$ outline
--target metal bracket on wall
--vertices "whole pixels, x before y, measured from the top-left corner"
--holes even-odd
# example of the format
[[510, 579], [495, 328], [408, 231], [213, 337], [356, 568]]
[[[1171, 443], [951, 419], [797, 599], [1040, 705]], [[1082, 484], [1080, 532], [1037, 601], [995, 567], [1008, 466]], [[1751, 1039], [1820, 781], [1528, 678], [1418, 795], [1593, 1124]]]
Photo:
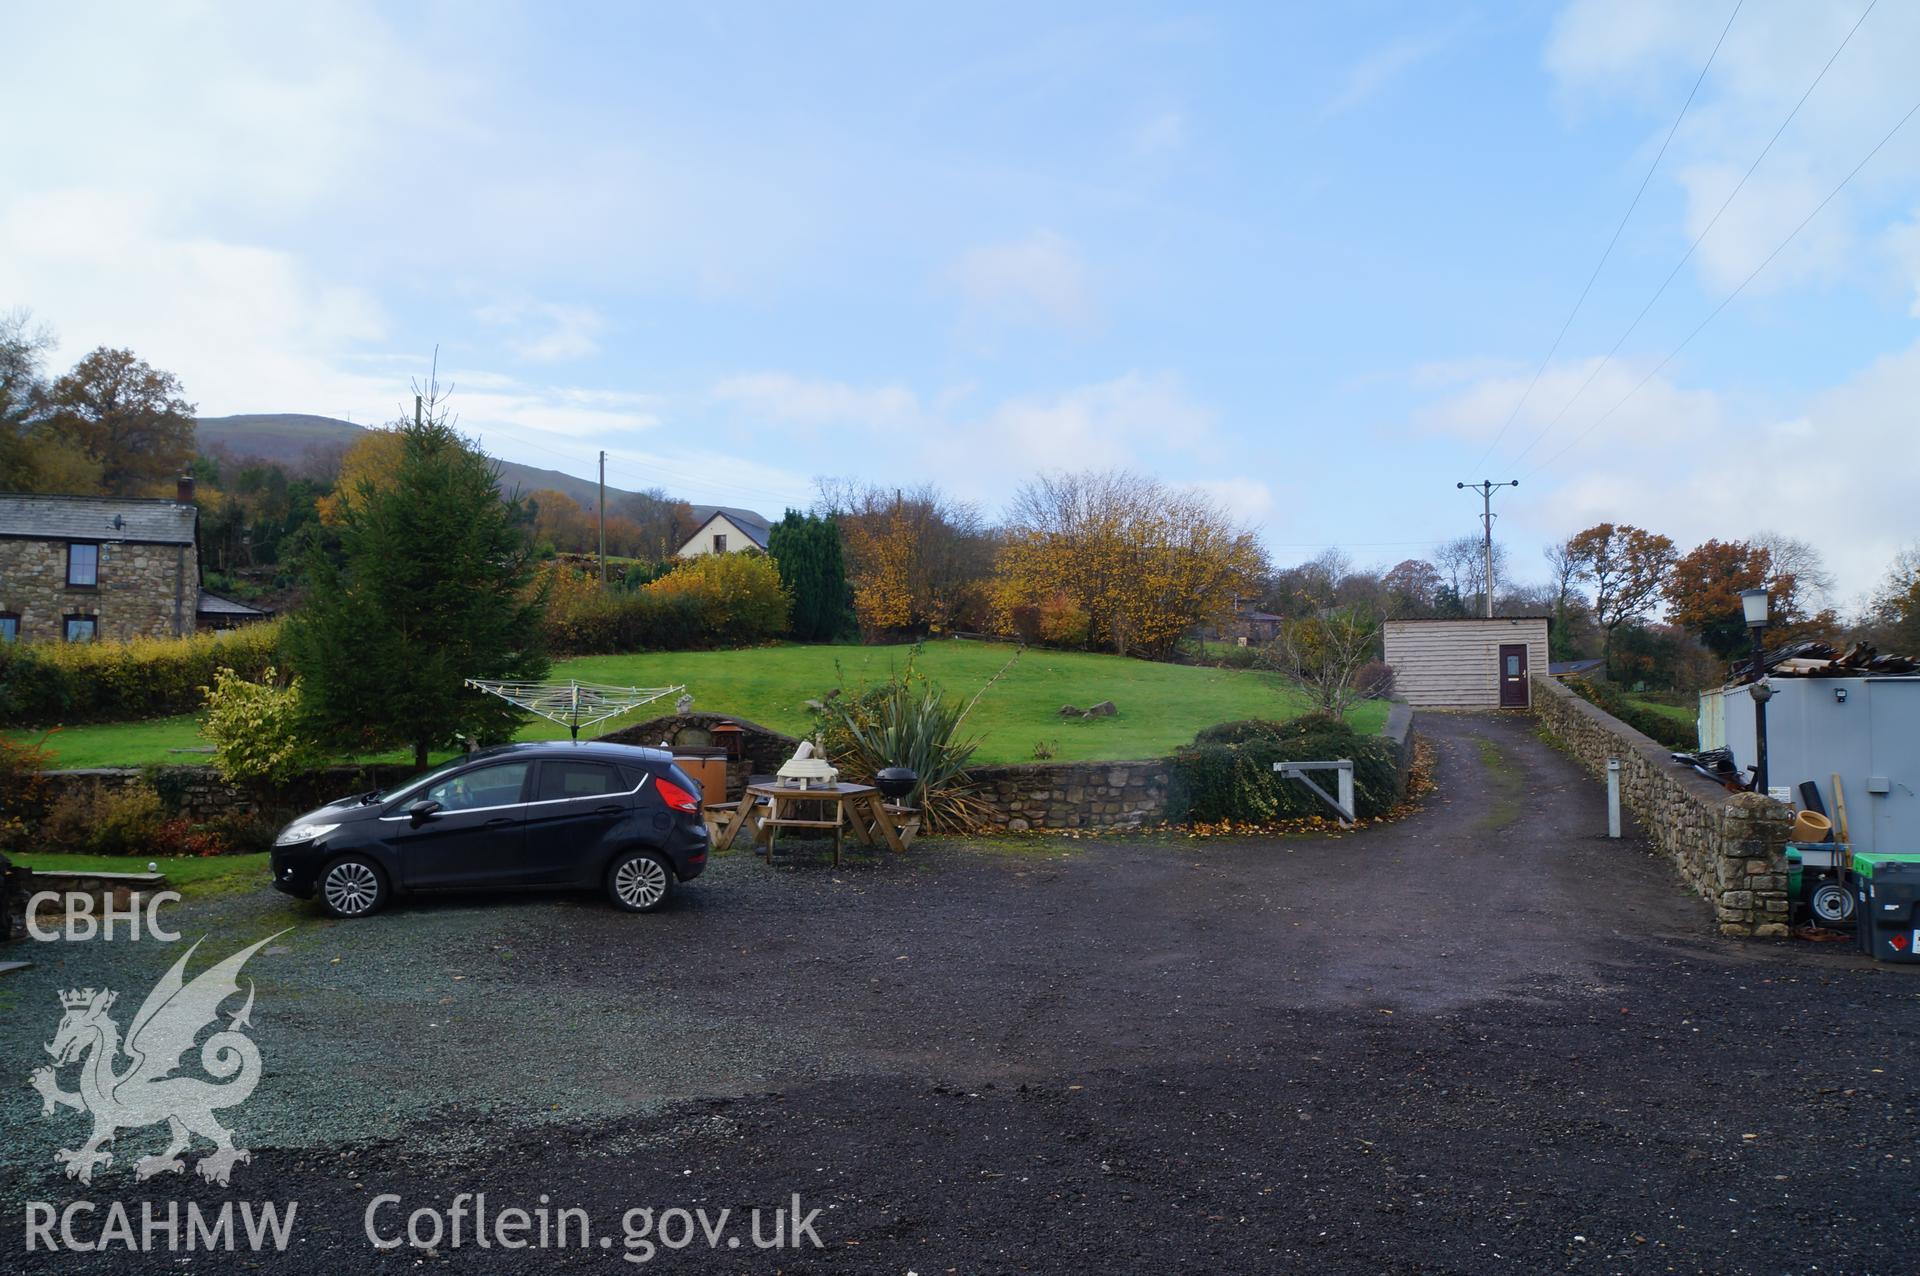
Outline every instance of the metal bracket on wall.
[[[1275, 762], [1272, 769], [1283, 778], [1299, 780], [1336, 811], [1343, 825], [1351, 825], [1356, 818], [1352, 759], [1325, 761]], [[1338, 801], [1309, 776], [1308, 771], [1336, 770]]]

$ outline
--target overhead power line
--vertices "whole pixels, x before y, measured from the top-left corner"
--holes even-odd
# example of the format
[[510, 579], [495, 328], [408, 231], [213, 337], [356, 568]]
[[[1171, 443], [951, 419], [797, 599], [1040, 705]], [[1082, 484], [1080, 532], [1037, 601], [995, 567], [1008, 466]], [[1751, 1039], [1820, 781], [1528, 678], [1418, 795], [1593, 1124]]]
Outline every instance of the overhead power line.
[[1708, 324], [1730, 305], [1817, 216], [1920, 110], [1920, 101], [1916, 101], [1868, 153], [1760, 263], [1676, 346], [1624, 396], [1553, 455], [1525, 475], [1531, 477], [1550, 466], [1610, 418], [1643, 387], [1669, 365]]
[[1553, 430], [1612, 360], [1693, 255], [1796, 116], [1877, 4], [1877, 0], [1871, 1], [1831, 55], [1706, 225], [1694, 239], [1647, 302], [1602, 359], [1587, 375], [1580, 385], [1533, 440], [1515, 456], [1513, 464], [1517, 464]]
[[1686, 115], [1745, 0], [1736, 0], [1735, 6], [1681, 108], [1622, 217], [1552, 344], [1502, 426], [1476, 463], [1476, 468], [1493, 452], [1517, 417], [1555, 355], [1605, 265]]

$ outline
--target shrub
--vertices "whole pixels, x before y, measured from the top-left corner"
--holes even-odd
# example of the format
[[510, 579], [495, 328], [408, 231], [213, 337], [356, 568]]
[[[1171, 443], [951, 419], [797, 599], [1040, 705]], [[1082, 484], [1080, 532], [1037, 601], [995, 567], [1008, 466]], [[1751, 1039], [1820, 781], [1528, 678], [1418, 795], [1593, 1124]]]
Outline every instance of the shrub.
[[765, 641], [787, 631], [792, 601], [773, 561], [760, 553], [709, 554], [692, 559], [644, 587], [645, 594], [662, 599], [687, 598], [698, 604], [704, 621], [718, 646], [740, 646]]
[[0, 852], [23, 847], [31, 823], [29, 818], [39, 807], [45, 788], [43, 773], [53, 765], [53, 756], [44, 746], [44, 737], [40, 742], [15, 742], [0, 737]]
[[919, 786], [907, 801], [920, 808], [928, 831], [959, 832], [977, 825], [984, 813], [984, 805], [973, 793], [967, 767], [979, 740], [961, 737], [961, 728], [980, 697], [1018, 658], [1018, 653], [965, 704], [946, 697], [939, 686], [914, 670], [917, 645], [910, 653], [904, 671], [890, 681], [846, 695], [831, 693], [820, 700], [821, 738], [825, 753], [849, 780], [870, 783], [881, 769], [904, 765], [919, 774]]
[[[1222, 724], [1205, 729], [1173, 758], [1168, 815], [1176, 822], [1196, 823], [1235, 822], [1257, 823], [1330, 814], [1330, 808], [1300, 782], [1282, 779], [1272, 770], [1274, 762], [1353, 759], [1356, 816], [1363, 819], [1383, 815], [1395, 805], [1397, 770], [1391, 746], [1378, 737], [1362, 735], [1342, 721], [1312, 715], [1282, 723], [1254, 720]], [[1333, 773], [1313, 777], [1332, 793]]]
[[324, 751], [299, 729], [300, 685], [298, 678], [285, 687], [275, 685], [275, 670], [269, 667], [258, 682], [242, 678], [230, 669], [217, 670], [212, 687], [206, 689], [206, 714], [199, 733], [215, 746], [214, 765], [224, 779], [233, 781], [281, 784], [324, 763]]
[[748, 645], [775, 639], [786, 627], [787, 601], [771, 562], [759, 554], [705, 555], [632, 592], [601, 592], [596, 579], [554, 563], [543, 569], [542, 583], [550, 590], [545, 632], [548, 645], [555, 653], [576, 655], [651, 650], [689, 650]]
[[218, 829], [194, 825], [183, 817], [170, 814], [159, 792], [145, 782], [121, 788], [88, 787], [69, 790], [52, 803], [40, 828], [40, 849], [100, 855], [151, 857], [220, 854], [228, 848]]
[[1390, 696], [1395, 683], [1394, 670], [1383, 661], [1369, 661], [1358, 668], [1354, 673], [1351, 680], [1353, 687], [1367, 698], [1374, 699]]
[[128, 641], [57, 644], [24, 643], [0, 645], [0, 720], [25, 724], [125, 720], [194, 712], [217, 669], [228, 668], [252, 679], [274, 664], [282, 630], [276, 621], [178, 639], [141, 638]]

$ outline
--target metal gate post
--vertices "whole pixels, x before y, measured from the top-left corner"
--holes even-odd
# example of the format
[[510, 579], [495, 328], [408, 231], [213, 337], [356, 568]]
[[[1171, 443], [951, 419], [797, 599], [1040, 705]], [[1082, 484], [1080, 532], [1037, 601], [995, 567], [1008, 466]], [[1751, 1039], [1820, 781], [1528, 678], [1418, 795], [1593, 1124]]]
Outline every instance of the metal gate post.
[[1620, 780], [1621, 764], [1619, 758], [1608, 758], [1607, 765], [1608, 835], [1610, 839], [1617, 839], [1621, 836]]

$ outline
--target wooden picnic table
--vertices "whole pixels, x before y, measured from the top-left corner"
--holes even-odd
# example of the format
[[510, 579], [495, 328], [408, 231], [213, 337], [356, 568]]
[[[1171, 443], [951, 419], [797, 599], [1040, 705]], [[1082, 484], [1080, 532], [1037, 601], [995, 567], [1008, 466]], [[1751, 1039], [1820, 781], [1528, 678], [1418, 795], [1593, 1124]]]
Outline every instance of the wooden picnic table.
[[[770, 863], [780, 828], [830, 828], [834, 834], [834, 864], [838, 866], [842, 834], [848, 826], [868, 847], [883, 843], [894, 852], [903, 852], [919, 826], [918, 813], [888, 804], [879, 790], [873, 786], [842, 782], [805, 788], [775, 783], [748, 784], [741, 800], [725, 813], [714, 834], [714, 850], [728, 850], [744, 826], [750, 830], [754, 841], [766, 844]], [[831, 818], [810, 818], [788, 813], [804, 803], [818, 803], [831, 808]]]

